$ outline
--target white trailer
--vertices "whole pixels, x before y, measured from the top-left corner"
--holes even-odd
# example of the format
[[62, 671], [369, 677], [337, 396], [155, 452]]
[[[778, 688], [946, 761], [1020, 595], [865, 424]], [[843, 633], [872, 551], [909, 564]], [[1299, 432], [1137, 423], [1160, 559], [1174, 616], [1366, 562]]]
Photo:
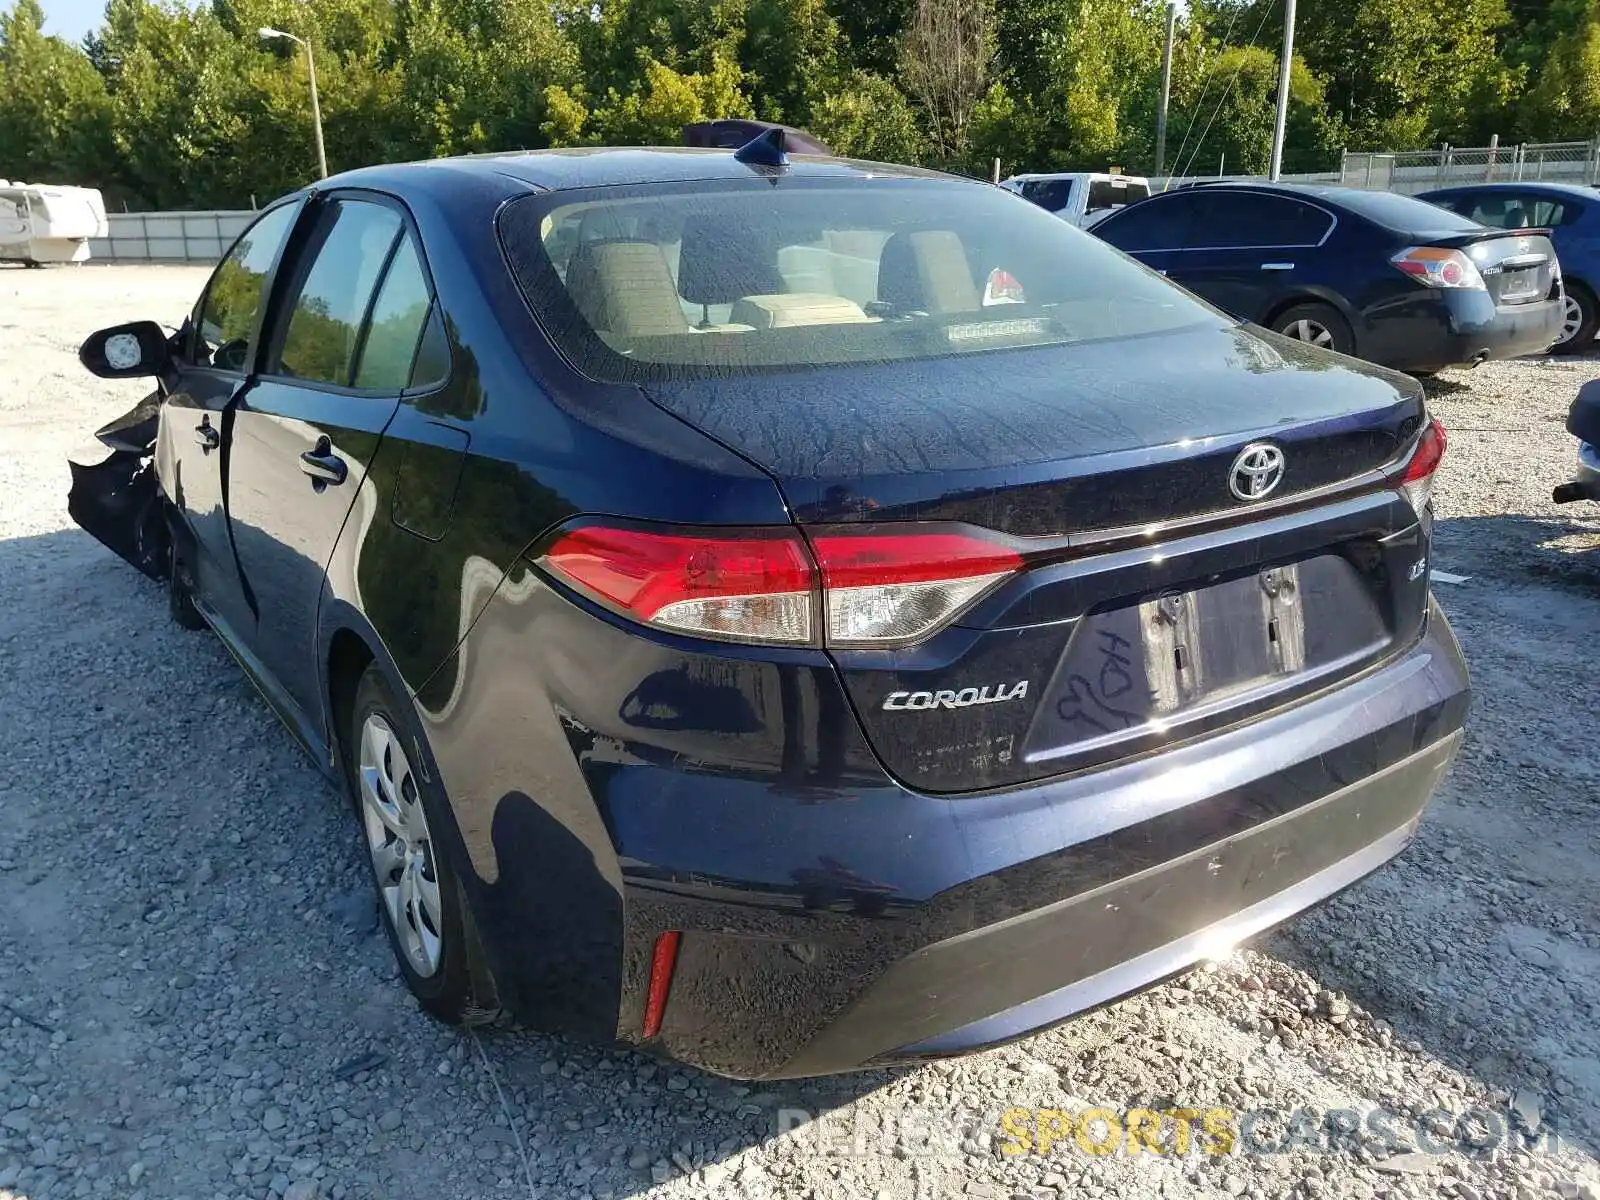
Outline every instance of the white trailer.
[[0, 261], [19, 261], [35, 267], [47, 263], [84, 262], [90, 257], [89, 239], [109, 235], [102, 194], [96, 189], [67, 186], [27, 184], [0, 179]]

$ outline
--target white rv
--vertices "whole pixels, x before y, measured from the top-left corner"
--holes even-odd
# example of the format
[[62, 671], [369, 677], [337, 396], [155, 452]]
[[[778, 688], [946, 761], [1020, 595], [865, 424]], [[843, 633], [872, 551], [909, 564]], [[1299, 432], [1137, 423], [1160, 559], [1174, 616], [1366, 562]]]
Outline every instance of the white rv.
[[89, 238], [108, 237], [108, 226], [101, 192], [89, 188], [28, 184], [0, 179], [0, 261], [19, 261], [35, 267], [46, 263], [83, 262], [90, 257]]

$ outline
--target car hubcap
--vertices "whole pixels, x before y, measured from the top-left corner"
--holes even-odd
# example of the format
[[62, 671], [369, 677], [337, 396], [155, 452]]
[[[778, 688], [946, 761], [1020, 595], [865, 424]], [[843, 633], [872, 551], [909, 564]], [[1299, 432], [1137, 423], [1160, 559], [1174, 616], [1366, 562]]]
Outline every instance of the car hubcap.
[[429, 831], [416, 781], [397, 734], [383, 717], [373, 712], [366, 719], [361, 732], [359, 778], [364, 829], [386, 914], [409, 965], [419, 976], [428, 977], [438, 970], [442, 947], [442, 914], [439, 885]]
[[1583, 314], [1581, 306], [1576, 299], [1568, 295], [1563, 298], [1563, 321], [1560, 340], [1564, 343], [1569, 342], [1576, 338], [1583, 325]]
[[1289, 337], [1324, 348], [1333, 349], [1334, 341], [1331, 331], [1325, 326], [1315, 320], [1301, 319], [1289, 323], [1280, 331]]

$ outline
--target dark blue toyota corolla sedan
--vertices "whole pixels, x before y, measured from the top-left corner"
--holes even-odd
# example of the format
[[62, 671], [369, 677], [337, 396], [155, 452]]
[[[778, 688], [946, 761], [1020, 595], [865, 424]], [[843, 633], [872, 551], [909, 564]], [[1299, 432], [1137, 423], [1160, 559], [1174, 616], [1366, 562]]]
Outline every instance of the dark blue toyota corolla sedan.
[[1429, 595], [1430, 485], [1445, 445], [1414, 381], [1232, 320], [1005, 190], [904, 168], [784, 155], [771, 138], [739, 152], [635, 150], [522, 154], [360, 169], [275, 203], [233, 246], [175, 335], [147, 322], [100, 331], [81, 350], [98, 375], [155, 377], [155, 395], [101, 432], [112, 457], [74, 472], [72, 511], [83, 526], [168, 587], [174, 618], [214, 630], [328, 776], [349, 792], [403, 979], [431, 1013], [461, 1023], [509, 1012], [529, 1023], [639, 1047], [743, 1078], [797, 1076], [970, 1050], [1027, 1034], [1167, 977], [1348, 887], [1402, 850], [1459, 742], [1469, 688], [1456, 640]]

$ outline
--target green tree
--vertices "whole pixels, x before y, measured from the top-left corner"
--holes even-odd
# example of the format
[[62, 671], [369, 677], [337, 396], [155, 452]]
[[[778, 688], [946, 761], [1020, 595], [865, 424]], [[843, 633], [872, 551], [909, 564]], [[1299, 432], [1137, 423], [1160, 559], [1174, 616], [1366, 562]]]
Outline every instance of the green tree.
[[822, 0], [749, 0], [738, 58], [758, 117], [805, 127], [812, 121], [814, 105], [834, 88], [840, 72], [840, 29]]
[[1538, 22], [1525, 27], [1524, 37], [1514, 49], [1520, 66], [1534, 82], [1516, 107], [1516, 133], [1520, 139], [1555, 140], [1583, 140], [1600, 134], [1600, 0], [1553, 0]]
[[[1458, 142], [1482, 129], [1484, 114], [1505, 102], [1518, 83], [1502, 57], [1502, 35], [1509, 31], [1511, 18], [1504, 0], [1353, 0], [1349, 3], [1301, 5], [1298, 12], [1296, 50], [1325, 85], [1328, 111], [1346, 127], [1355, 144], [1377, 148], [1421, 147], [1447, 140]], [[1242, 7], [1247, 11], [1235, 25], [1240, 39], [1257, 27], [1272, 31], [1273, 41], [1282, 26], [1282, 0], [1211, 0], [1212, 24]]]
[[89, 58], [78, 48], [42, 32], [43, 12], [37, 0], [21, 0], [8, 11], [0, 12], [0, 176], [29, 181], [112, 185], [115, 179], [109, 174], [110, 140], [109, 107], [104, 85]]
[[815, 106], [809, 127], [838, 154], [880, 161], [916, 164], [928, 153], [925, 140], [908, 100], [889, 79], [860, 69], [842, 80], [837, 90], [827, 95]]

